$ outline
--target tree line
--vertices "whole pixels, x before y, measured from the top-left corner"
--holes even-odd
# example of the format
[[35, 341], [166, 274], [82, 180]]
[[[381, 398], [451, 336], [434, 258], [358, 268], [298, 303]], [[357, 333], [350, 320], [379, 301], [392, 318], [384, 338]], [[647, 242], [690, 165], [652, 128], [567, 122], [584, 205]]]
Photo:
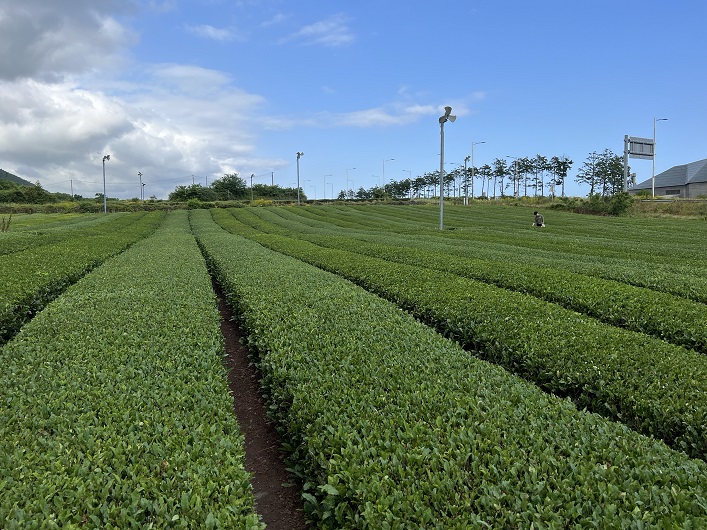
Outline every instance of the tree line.
[[[511, 162], [504, 158], [496, 158], [492, 163], [476, 167], [457, 165], [451, 172], [444, 171], [444, 194], [449, 197], [469, 197], [492, 198], [512, 196], [565, 196], [565, 185], [574, 161], [565, 156], [551, 156], [537, 155], [533, 158], [527, 157], [514, 158]], [[590, 187], [589, 195], [611, 196], [623, 190], [624, 169], [622, 156], [614, 154], [609, 148], [600, 153], [592, 152], [579, 169], [574, 181]], [[338, 199], [378, 199], [387, 197], [402, 198], [438, 197], [439, 169], [416, 177], [397, 181], [393, 180], [381, 186], [375, 186], [369, 189], [343, 190], [339, 193]]]
[[232, 173], [215, 180], [208, 186], [202, 186], [198, 183], [187, 186], [181, 185], [168, 195], [169, 201], [184, 202], [191, 200], [197, 200], [203, 202], [262, 199], [277, 200], [291, 200], [297, 197], [297, 188], [286, 188], [276, 185], [255, 184], [251, 187], [248, 186], [246, 180], [237, 173]]

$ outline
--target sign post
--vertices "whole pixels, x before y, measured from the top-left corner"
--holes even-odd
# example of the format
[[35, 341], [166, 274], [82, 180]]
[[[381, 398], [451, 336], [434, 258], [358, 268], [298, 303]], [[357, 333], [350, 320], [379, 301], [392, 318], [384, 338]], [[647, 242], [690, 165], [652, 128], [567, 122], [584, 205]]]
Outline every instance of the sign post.
[[625, 135], [624, 140], [624, 191], [628, 191], [628, 157], [634, 158], [654, 160], [655, 145], [655, 141], [649, 138], [633, 137]]

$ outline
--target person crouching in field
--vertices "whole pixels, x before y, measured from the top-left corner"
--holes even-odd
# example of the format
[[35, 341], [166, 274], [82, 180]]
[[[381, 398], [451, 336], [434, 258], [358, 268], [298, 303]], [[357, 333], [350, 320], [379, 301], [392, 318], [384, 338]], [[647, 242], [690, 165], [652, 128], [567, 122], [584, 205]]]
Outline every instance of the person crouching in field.
[[544, 221], [544, 217], [538, 211], [534, 211], [534, 221], [533, 226], [538, 227], [545, 227]]

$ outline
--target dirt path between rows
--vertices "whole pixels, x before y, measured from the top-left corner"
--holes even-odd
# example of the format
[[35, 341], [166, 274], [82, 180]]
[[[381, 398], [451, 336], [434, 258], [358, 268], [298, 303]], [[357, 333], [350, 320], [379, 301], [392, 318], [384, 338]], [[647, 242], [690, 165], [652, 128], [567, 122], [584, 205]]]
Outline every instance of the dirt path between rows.
[[240, 343], [241, 333], [232, 318], [232, 313], [226, 302], [219, 286], [214, 283], [214, 289], [217, 294], [221, 320], [221, 330], [225, 340], [226, 356], [225, 363], [228, 370], [229, 385], [233, 394], [234, 411], [241, 429], [245, 436], [245, 467], [253, 476], [251, 482], [256, 502], [256, 510], [266, 524], [268, 530], [305, 530], [309, 529], [302, 510], [301, 491], [288, 474], [283, 459], [280, 440], [273, 425], [268, 422], [264, 401], [260, 394], [258, 376], [254, 367], [249, 365], [247, 351]]

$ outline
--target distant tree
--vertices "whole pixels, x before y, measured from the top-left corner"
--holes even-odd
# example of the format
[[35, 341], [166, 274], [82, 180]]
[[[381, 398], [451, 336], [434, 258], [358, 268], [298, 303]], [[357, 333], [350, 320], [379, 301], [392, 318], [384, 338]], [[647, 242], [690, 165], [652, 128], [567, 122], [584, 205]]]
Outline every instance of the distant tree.
[[624, 168], [623, 167], [623, 157], [614, 153], [608, 147], [599, 157], [597, 164], [597, 172], [598, 178], [601, 184], [602, 196], [612, 196], [623, 191]]
[[494, 184], [493, 198], [496, 199], [496, 188], [497, 184], [500, 191], [500, 195], [503, 196], [504, 181], [506, 176], [508, 176], [508, 167], [506, 159], [502, 158], [496, 158], [493, 162], [493, 167], [492, 171]]
[[556, 185], [561, 185], [561, 196], [565, 197], [565, 181], [569, 171], [573, 163], [574, 162], [563, 154], [561, 157], [553, 156], [550, 161], [550, 169], [553, 175], [552, 183]]
[[240, 177], [238, 173], [234, 173], [230, 174], [226, 174], [222, 177], [213, 181], [210, 186], [211, 190], [215, 193], [217, 200], [234, 200], [250, 198], [250, 191], [245, 180]]
[[218, 196], [213, 189], [204, 187], [199, 184], [193, 184], [189, 186], [178, 186], [174, 191], [170, 193], [168, 197], [170, 201], [181, 202], [185, 202], [191, 200], [198, 200], [204, 202], [218, 200]]
[[579, 184], [586, 184], [590, 186], [590, 190], [589, 195], [590, 197], [594, 195], [599, 182], [599, 177], [597, 171], [598, 170], [599, 156], [596, 152], [591, 152], [579, 170], [575, 181]]
[[526, 157], [522, 157], [517, 160], [518, 172], [518, 191], [520, 194], [520, 187], [521, 181], [523, 184], [523, 195], [527, 197], [528, 181], [529, 176], [533, 171], [534, 165], [533, 160]]
[[426, 187], [426, 182], [424, 177], [419, 176], [414, 179], [412, 186], [412, 191], [416, 197], [420, 197], [421, 193], [423, 193]]
[[482, 186], [481, 191], [481, 196], [489, 197], [489, 187], [491, 180], [493, 177], [493, 170], [489, 164], [485, 164], [478, 168], [477, 175], [480, 177]]

